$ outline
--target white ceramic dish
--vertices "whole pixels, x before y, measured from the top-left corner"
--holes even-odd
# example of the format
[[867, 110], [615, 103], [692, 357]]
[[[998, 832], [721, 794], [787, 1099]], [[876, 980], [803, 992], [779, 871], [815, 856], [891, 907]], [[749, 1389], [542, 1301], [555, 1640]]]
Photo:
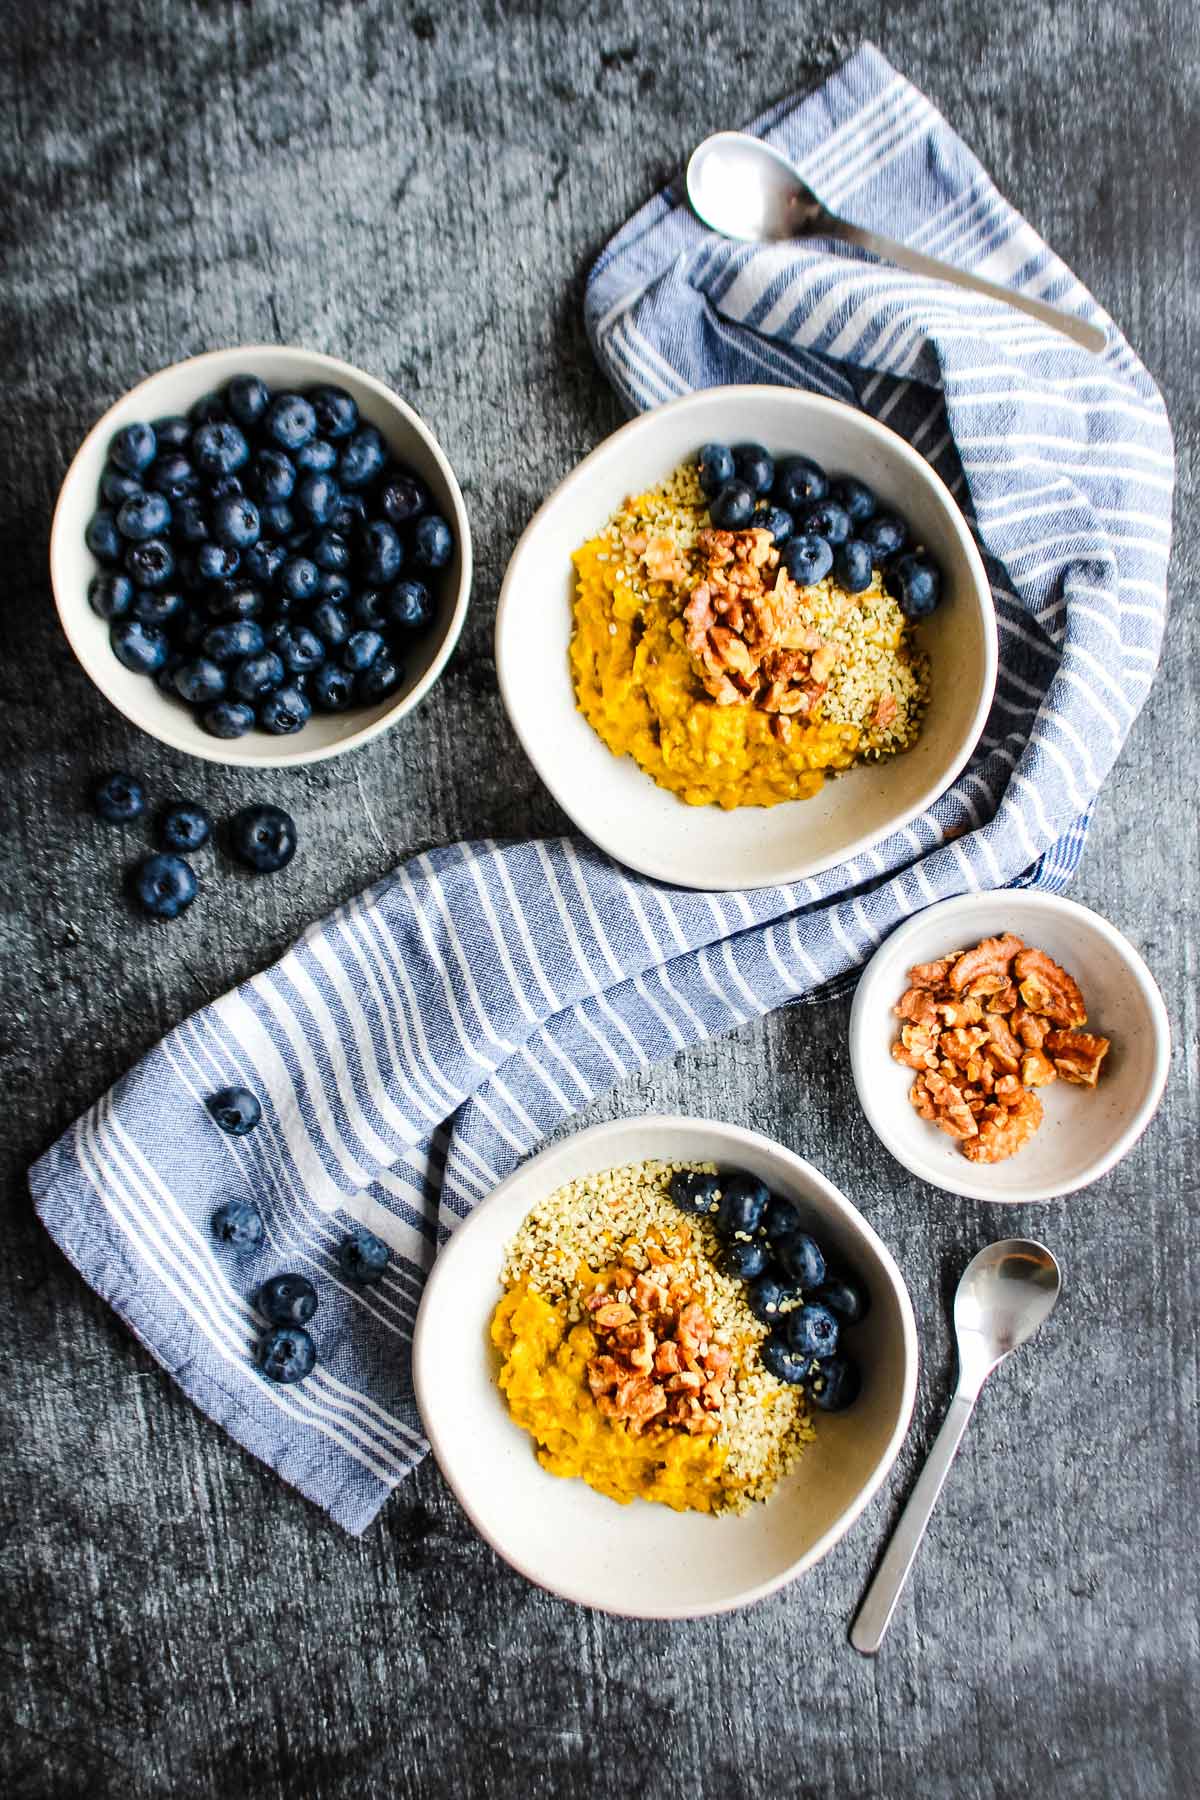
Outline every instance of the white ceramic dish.
[[[85, 439], [67, 473], [56, 506], [50, 542], [51, 581], [60, 620], [75, 655], [99, 690], [133, 723], [166, 744], [211, 762], [264, 768], [311, 764], [368, 742], [412, 710], [433, 685], [452, 652], [465, 620], [472, 579], [472, 537], [461, 491], [449, 463], [429, 428], [403, 400], [378, 380], [336, 358], [294, 347], [247, 346], [204, 354], [164, 369], [143, 381], [108, 410]], [[295, 736], [278, 738], [256, 730], [232, 741], [207, 735], [187, 708], [160, 693], [152, 680], [125, 669], [110, 650], [107, 624], [94, 614], [87, 600], [87, 586], [98, 565], [83, 541], [86, 524], [98, 505], [97, 491], [112, 436], [127, 423], [185, 413], [194, 402], [241, 371], [256, 373], [273, 388], [304, 388], [324, 381], [345, 387], [357, 401], [363, 418], [377, 427], [396, 456], [425, 480], [456, 538], [453, 559], [437, 580], [438, 615], [408, 660], [407, 677], [399, 692], [380, 704], [342, 714], [317, 714]]]
[[[892, 1155], [917, 1177], [950, 1193], [1004, 1203], [1043, 1201], [1068, 1195], [1102, 1177], [1126, 1155], [1149, 1124], [1161, 1099], [1169, 1068], [1171, 1031], [1159, 989], [1140, 955], [1114, 926], [1077, 903], [1050, 892], [1024, 889], [965, 896], [933, 905], [897, 929], [876, 952], [858, 985], [850, 1020], [851, 1064], [860, 1102], [874, 1130]], [[1007, 930], [1046, 952], [1073, 975], [1082, 990], [1090, 1027], [1113, 1041], [1095, 1091], [1058, 1081], [1040, 1091], [1045, 1117], [1037, 1133], [1013, 1158], [979, 1168], [964, 1158], [953, 1141], [915, 1113], [908, 1098], [913, 1073], [890, 1056], [898, 1025], [891, 1009], [906, 988], [908, 968]]]
[[[614, 434], [573, 471], [537, 512], [516, 547], [502, 585], [496, 625], [496, 659], [500, 688], [511, 721], [533, 765], [562, 808], [598, 846], [632, 869], [673, 884], [706, 889], [752, 888], [803, 879], [854, 857], [903, 826], [946, 790], [967, 760], [984, 726], [995, 684], [997, 655], [994, 607], [982, 564], [957, 503], [928, 463], [895, 433], [848, 405], [791, 389], [753, 386], [705, 390], [641, 416]], [[831, 779], [813, 799], [764, 808], [691, 807], [657, 785], [627, 757], [615, 759], [576, 709], [568, 664], [573, 585], [572, 552], [601, 529], [623, 499], [661, 481], [706, 441], [762, 440], [772, 451], [811, 453], [832, 472], [852, 474], [870, 483], [886, 506], [899, 511], [943, 566], [946, 598], [920, 632], [931, 658], [933, 698], [920, 740], [908, 754]]]
[[[496, 1551], [531, 1580], [579, 1604], [633, 1617], [684, 1618], [729, 1610], [762, 1598], [811, 1567], [845, 1534], [875, 1494], [896, 1457], [911, 1416], [917, 1369], [917, 1342], [911, 1305], [900, 1271], [880, 1239], [852, 1205], [809, 1164], [769, 1139], [734, 1125], [669, 1116], [647, 1116], [593, 1127], [541, 1152], [508, 1178], [454, 1234], [437, 1259], [420, 1306], [414, 1338], [414, 1376], [418, 1405], [438, 1463], [473, 1524]], [[511, 1421], [496, 1382], [498, 1362], [487, 1336], [505, 1247], [533, 1205], [569, 1179], [645, 1158], [704, 1160], [751, 1170], [797, 1204], [820, 1240], [868, 1284], [872, 1311], [855, 1333], [855, 1350], [866, 1372], [863, 1394], [846, 1413], [818, 1415], [817, 1438], [768, 1502], [741, 1516], [716, 1519], [639, 1501], [623, 1507], [576, 1481], [551, 1476], [538, 1466], [531, 1438]]]

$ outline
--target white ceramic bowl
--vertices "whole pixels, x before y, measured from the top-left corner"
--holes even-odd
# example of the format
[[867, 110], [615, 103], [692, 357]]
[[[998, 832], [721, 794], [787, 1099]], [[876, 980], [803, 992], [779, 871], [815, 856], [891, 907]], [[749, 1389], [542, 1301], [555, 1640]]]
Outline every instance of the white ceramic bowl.
[[[496, 625], [496, 661], [501, 692], [512, 723], [533, 765], [563, 810], [601, 848], [632, 869], [673, 884], [706, 889], [751, 888], [802, 879], [856, 856], [922, 812], [949, 786], [967, 760], [984, 726], [995, 684], [997, 655], [994, 607], [982, 564], [958, 505], [929, 464], [893, 431], [840, 402], [785, 388], [748, 386], [705, 390], [641, 416], [615, 433], [573, 471], [537, 512], [516, 547], [502, 586]], [[766, 808], [692, 807], [658, 786], [627, 757], [616, 759], [576, 709], [568, 662], [573, 590], [572, 552], [601, 529], [624, 498], [659, 482], [706, 441], [760, 440], [775, 453], [810, 453], [832, 472], [853, 474], [871, 484], [887, 507], [900, 512], [943, 567], [945, 599], [919, 634], [932, 662], [932, 701], [920, 739], [908, 754], [829, 780], [815, 798]]]
[[[812, 1165], [765, 1137], [737, 1126], [683, 1117], [647, 1116], [593, 1127], [545, 1150], [512, 1174], [455, 1232], [435, 1263], [420, 1306], [414, 1340], [414, 1375], [418, 1405], [438, 1463], [473, 1524], [494, 1549], [529, 1579], [577, 1603], [632, 1617], [683, 1618], [729, 1610], [763, 1597], [811, 1567], [844, 1535], [875, 1494], [896, 1457], [910, 1419], [917, 1372], [917, 1344], [912, 1309], [902, 1276], [883, 1243], [852, 1205]], [[532, 1439], [512, 1422], [496, 1382], [498, 1361], [488, 1339], [489, 1320], [502, 1291], [498, 1279], [505, 1247], [533, 1205], [569, 1179], [648, 1158], [707, 1160], [752, 1171], [796, 1203], [820, 1241], [868, 1284], [872, 1309], [853, 1337], [865, 1374], [863, 1394], [844, 1414], [817, 1414], [817, 1438], [768, 1501], [745, 1515], [718, 1519], [639, 1501], [622, 1507], [576, 1480], [553, 1477], [536, 1462]]]
[[[1169, 1069], [1170, 1035], [1166, 1010], [1158, 987], [1140, 955], [1115, 927], [1078, 903], [1036, 888], [970, 895], [935, 904], [898, 928], [876, 952], [859, 982], [850, 1019], [851, 1064], [859, 1099], [875, 1132], [894, 1157], [919, 1178], [952, 1194], [1005, 1203], [1043, 1201], [1067, 1195], [1104, 1176], [1133, 1147], [1159, 1106]], [[908, 968], [1007, 930], [1046, 952], [1078, 981], [1088, 1013], [1088, 1028], [1110, 1037], [1112, 1045], [1095, 1091], [1057, 1081], [1039, 1091], [1045, 1115], [1037, 1134], [1013, 1157], [988, 1167], [970, 1164], [950, 1138], [916, 1114], [908, 1099], [913, 1073], [890, 1056], [898, 1025], [891, 1009], [906, 988]]]
[[[413, 410], [383, 383], [336, 358], [294, 347], [248, 346], [210, 352], [159, 371], [136, 386], [105, 413], [83, 442], [67, 473], [57, 501], [50, 542], [51, 582], [60, 619], [74, 653], [99, 690], [137, 726], [172, 747], [213, 762], [256, 767], [294, 766], [315, 762], [366, 743], [412, 710], [432, 687], [454, 648], [466, 615], [473, 571], [470, 528], [459, 484], [434, 435]], [[113, 434], [127, 423], [185, 413], [194, 402], [241, 371], [255, 372], [273, 388], [301, 388], [324, 382], [340, 385], [352, 394], [364, 419], [377, 427], [398, 459], [411, 467], [428, 486], [456, 538], [453, 558], [436, 582], [439, 613], [408, 659], [406, 680], [398, 692], [378, 705], [335, 715], [316, 713], [299, 734], [277, 738], [256, 729], [236, 740], [219, 740], [204, 731], [187, 708], [161, 694], [151, 679], [125, 669], [110, 650], [107, 624], [91, 611], [86, 588], [98, 565], [84, 543], [84, 530], [98, 503], [97, 490]]]

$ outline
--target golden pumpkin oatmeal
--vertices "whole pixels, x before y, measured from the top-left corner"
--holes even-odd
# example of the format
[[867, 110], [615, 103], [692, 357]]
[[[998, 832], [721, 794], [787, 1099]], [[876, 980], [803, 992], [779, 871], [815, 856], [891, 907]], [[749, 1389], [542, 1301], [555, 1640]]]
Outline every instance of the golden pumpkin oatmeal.
[[578, 708], [614, 755], [628, 754], [659, 784], [692, 805], [765, 806], [815, 795], [827, 774], [897, 754], [915, 743], [928, 699], [928, 661], [914, 644], [912, 626], [874, 568], [861, 591], [848, 593], [831, 572], [803, 587], [793, 581], [771, 531], [753, 523], [741, 530], [714, 529], [696, 465], [688, 463], [655, 488], [626, 501], [601, 532], [574, 553], [576, 581], [570, 663]]

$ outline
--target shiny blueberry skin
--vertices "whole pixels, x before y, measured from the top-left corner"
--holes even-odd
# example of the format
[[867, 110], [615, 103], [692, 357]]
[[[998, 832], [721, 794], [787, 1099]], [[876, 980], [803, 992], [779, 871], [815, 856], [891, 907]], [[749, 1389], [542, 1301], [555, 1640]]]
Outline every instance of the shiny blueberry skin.
[[281, 545], [286, 545], [295, 533], [295, 518], [290, 504], [282, 501], [264, 502], [259, 506], [262, 534]]
[[254, 1093], [244, 1087], [232, 1086], [223, 1089], [210, 1097], [206, 1103], [208, 1110], [219, 1127], [229, 1135], [244, 1136], [257, 1126], [261, 1118], [261, 1104]]
[[357, 674], [368, 668], [385, 647], [385, 641], [381, 634], [365, 628], [352, 634], [344, 646], [341, 659], [344, 667], [352, 673]]
[[887, 586], [896, 599], [901, 611], [906, 618], [914, 622], [929, 616], [939, 605], [941, 598], [941, 571], [931, 558], [918, 554], [908, 554], [898, 558], [888, 571]]
[[807, 1384], [810, 1397], [820, 1409], [831, 1412], [845, 1410], [858, 1398], [862, 1384], [861, 1371], [857, 1363], [843, 1355], [835, 1355], [820, 1361], [812, 1373]]
[[331, 522], [331, 528], [340, 535], [347, 538], [366, 522], [367, 510], [365, 498], [361, 493], [347, 493], [343, 492], [336, 512]]
[[199, 546], [196, 555], [196, 568], [201, 581], [228, 581], [237, 573], [240, 565], [240, 553], [231, 546], [208, 541]]
[[290, 735], [302, 729], [311, 717], [313, 707], [307, 698], [293, 683], [277, 689], [259, 703], [257, 717], [260, 728], [273, 735]]
[[166, 453], [184, 449], [190, 440], [193, 427], [187, 419], [179, 415], [162, 417], [152, 422], [156, 434], [157, 452], [160, 458]]
[[175, 572], [175, 559], [169, 544], [163, 538], [152, 538], [141, 542], [130, 544], [126, 550], [124, 560], [125, 569], [136, 587], [153, 588], [164, 586]]
[[259, 511], [252, 501], [242, 496], [228, 496], [220, 499], [213, 509], [211, 517], [212, 533], [218, 543], [242, 552], [254, 545], [261, 535], [261, 523]]
[[753, 516], [756, 496], [754, 491], [744, 482], [735, 479], [724, 485], [710, 501], [709, 510], [713, 526], [722, 530], [740, 530], [748, 526]]
[[270, 391], [264, 382], [254, 374], [240, 374], [233, 377], [227, 385], [225, 399], [229, 414], [244, 431], [253, 430], [260, 424], [270, 403]]
[[394, 474], [382, 484], [377, 497], [377, 505], [384, 518], [394, 526], [404, 525], [424, 512], [429, 504], [428, 489], [414, 476], [399, 472]]
[[145, 795], [142, 783], [135, 777], [123, 771], [114, 771], [98, 783], [93, 791], [93, 805], [98, 816], [106, 822], [117, 824], [129, 822], [142, 814], [145, 804]]
[[852, 1325], [861, 1321], [869, 1311], [870, 1301], [868, 1292], [862, 1284], [845, 1277], [827, 1275], [826, 1280], [812, 1295], [813, 1300], [825, 1306], [836, 1315], [843, 1324]]
[[847, 594], [861, 592], [870, 585], [874, 573], [871, 551], [861, 540], [851, 538], [837, 550], [834, 563], [835, 578]]
[[160, 822], [160, 841], [165, 849], [181, 853], [195, 852], [210, 840], [213, 820], [205, 808], [193, 802], [179, 802], [167, 809]]
[[764, 1245], [735, 1239], [725, 1246], [720, 1256], [718, 1265], [722, 1271], [733, 1278], [746, 1282], [753, 1281], [763, 1274], [768, 1264], [768, 1253]]
[[391, 655], [385, 652], [376, 656], [367, 668], [357, 675], [355, 682], [356, 700], [365, 705], [375, 704], [391, 695], [402, 684], [404, 673], [403, 666], [396, 663]]
[[336, 481], [330, 474], [317, 472], [303, 474], [297, 484], [292, 500], [293, 509], [299, 520], [313, 526], [322, 527], [327, 526], [337, 509], [340, 493]]
[[315, 538], [310, 551], [311, 559], [323, 572], [344, 573], [349, 569], [352, 558], [351, 547], [346, 538], [331, 529], [325, 529]]
[[282, 658], [286, 669], [292, 674], [306, 673], [317, 667], [325, 658], [325, 646], [316, 632], [305, 626], [290, 627], [277, 639], [275, 647]]
[[100, 497], [107, 508], [117, 511], [126, 500], [144, 492], [142, 481], [139, 476], [130, 475], [110, 465], [105, 469], [100, 481]]
[[387, 460], [385, 447], [380, 433], [372, 426], [361, 426], [346, 439], [338, 462], [338, 480], [341, 487], [351, 491], [369, 486], [383, 470]]
[[264, 603], [262, 592], [250, 582], [239, 579], [206, 585], [201, 596], [201, 608], [205, 619], [220, 622], [248, 621], [257, 619], [263, 611]]
[[99, 562], [107, 564], [120, 562], [125, 547], [113, 511], [107, 508], [101, 508], [92, 516], [85, 530], [85, 544]]
[[273, 541], [260, 537], [258, 541], [247, 549], [241, 556], [240, 570], [249, 580], [267, 586], [273, 582], [287, 559], [287, 551], [283, 546]]
[[701, 446], [698, 458], [700, 487], [706, 496], [713, 497], [735, 477], [734, 452], [724, 444], [712, 442]]
[[229, 497], [242, 496], [245, 491], [242, 479], [233, 473], [209, 479], [208, 496], [211, 503]]
[[877, 507], [876, 497], [871, 489], [864, 483], [852, 477], [841, 477], [830, 484], [829, 498], [845, 509], [854, 525], [861, 524], [874, 515]]
[[721, 1183], [719, 1176], [710, 1173], [688, 1170], [677, 1170], [671, 1177], [668, 1190], [670, 1199], [681, 1211], [699, 1216], [706, 1216], [717, 1213]]
[[279, 570], [278, 583], [281, 591], [294, 601], [304, 601], [314, 597], [319, 582], [320, 572], [316, 564], [307, 557], [290, 556]]
[[326, 663], [316, 670], [311, 679], [312, 700], [318, 710], [329, 712], [339, 712], [347, 710], [354, 701], [354, 680], [350, 674], [333, 663]]
[[157, 453], [158, 445], [155, 431], [150, 425], [138, 422], [125, 427], [116, 433], [109, 446], [108, 454], [110, 461], [127, 474], [138, 474], [149, 467]]
[[782, 547], [781, 558], [791, 579], [800, 587], [812, 586], [828, 575], [833, 565], [833, 549], [823, 538], [804, 532], [790, 538]]
[[784, 1278], [777, 1269], [769, 1266], [766, 1271], [750, 1284], [747, 1290], [746, 1299], [752, 1313], [762, 1322], [771, 1323], [779, 1316], [781, 1306], [796, 1295], [795, 1285]]
[[732, 450], [736, 476], [750, 487], [757, 496], [770, 494], [775, 474], [774, 460], [764, 446], [753, 442], [734, 445]]
[[349, 577], [339, 572], [329, 571], [321, 571], [316, 592], [317, 602], [331, 601], [336, 607], [343, 608], [350, 603], [353, 595], [353, 586]]
[[384, 590], [369, 588], [363, 588], [353, 595], [350, 607], [351, 614], [356, 624], [371, 629], [382, 629], [388, 624], [388, 607], [387, 596]]
[[806, 504], [800, 511], [798, 519], [798, 529], [822, 538], [836, 549], [850, 538], [852, 526], [849, 513], [830, 498]]
[[786, 1384], [796, 1386], [805, 1382], [812, 1366], [812, 1358], [791, 1348], [781, 1330], [771, 1333], [761, 1346], [759, 1351], [760, 1361], [765, 1370]]
[[205, 710], [200, 717], [200, 724], [206, 732], [220, 739], [235, 739], [245, 734], [255, 724], [255, 716], [252, 708], [240, 702], [221, 700]]
[[172, 509], [172, 528], [174, 536], [181, 542], [195, 546], [205, 541], [209, 534], [203, 507], [198, 497], [193, 494], [186, 494], [174, 502]]
[[216, 661], [208, 657], [201, 656], [183, 662], [175, 671], [174, 686], [177, 694], [190, 705], [208, 705], [224, 696], [227, 684], [226, 674]]
[[783, 509], [773, 504], [759, 501], [751, 521], [752, 528], [770, 531], [775, 546], [782, 545], [793, 532], [794, 522], [791, 515]]
[[196, 426], [205, 423], [224, 420], [227, 416], [227, 409], [224, 397], [214, 390], [200, 397], [189, 409], [188, 416], [194, 430]]
[[317, 434], [317, 416], [311, 403], [301, 395], [294, 393], [283, 393], [275, 397], [268, 406], [263, 421], [264, 432], [281, 450], [292, 452], [298, 450]]
[[214, 663], [222, 665], [232, 664], [260, 653], [265, 649], [265, 636], [262, 628], [255, 619], [238, 619], [216, 625], [206, 632], [202, 641], [205, 653]]
[[199, 476], [186, 455], [178, 450], [171, 450], [159, 456], [151, 466], [147, 476], [147, 485], [153, 490], [162, 494], [173, 504], [188, 495], [196, 493], [200, 484]]
[[319, 429], [324, 437], [334, 440], [339, 440], [348, 437], [358, 425], [359, 415], [357, 404], [351, 395], [342, 388], [327, 384], [311, 389], [309, 396]]
[[327, 473], [336, 467], [339, 452], [334, 444], [326, 439], [317, 437], [311, 440], [294, 454], [297, 470], [313, 473]]
[[156, 589], [138, 589], [135, 594], [130, 610], [130, 616], [145, 624], [166, 627], [181, 621], [186, 611], [186, 603], [182, 593], [170, 590]]
[[411, 540], [411, 552], [413, 561], [423, 569], [434, 570], [445, 566], [451, 558], [454, 541], [449, 525], [439, 514], [426, 514], [419, 519], [413, 529]]
[[175, 674], [187, 659], [184, 650], [170, 650], [165, 662], [154, 674], [152, 678], [156, 687], [167, 697], [173, 699], [178, 697], [174, 682]]
[[285, 1273], [269, 1278], [259, 1289], [257, 1303], [264, 1316], [276, 1325], [305, 1325], [313, 1317], [318, 1305], [318, 1295], [312, 1283], [303, 1274]]
[[824, 498], [829, 490], [828, 479], [822, 467], [810, 458], [798, 455], [781, 459], [777, 462], [775, 480], [773, 486], [773, 497], [786, 510], [794, 512], [806, 503]]
[[805, 1291], [818, 1287], [824, 1281], [826, 1268], [824, 1255], [814, 1239], [804, 1232], [797, 1232], [782, 1240], [776, 1248], [777, 1259], [785, 1274]]
[[192, 462], [207, 475], [217, 477], [232, 475], [245, 465], [249, 457], [249, 444], [238, 426], [227, 420], [212, 420], [198, 425], [191, 438], [190, 451]]
[[273, 689], [282, 686], [286, 673], [283, 662], [277, 652], [269, 649], [246, 657], [234, 666], [231, 677], [231, 687], [237, 697], [249, 703], [257, 702]]
[[792, 1203], [782, 1197], [772, 1196], [765, 1209], [761, 1223], [761, 1227], [769, 1243], [774, 1247], [800, 1230], [800, 1217]]
[[403, 550], [400, 539], [393, 526], [384, 520], [373, 520], [363, 529], [357, 545], [362, 579], [371, 587], [387, 586], [397, 579], [403, 560]]
[[882, 564], [900, 553], [908, 541], [908, 531], [903, 521], [894, 515], [878, 514], [871, 519], [863, 523], [856, 535], [866, 544], [876, 565]]
[[278, 1384], [294, 1384], [308, 1378], [317, 1362], [316, 1347], [309, 1333], [298, 1325], [278, 1325], [265, 1332], [258, 1342], [256, 1354], [261, 1371], [270, 1380]]
[[326, 646], [334, 648], [345, 642], [350, 634], [350, 626], [345, 614], [333, 600], [322, 600], [311, 612], [311, 625]]
[[721, 1177], [722, 1196], [716, 1222], [718, 1231], [724, 1235], [752, 1237], [757, 1230], [770, 1198], [766, 1184], [756, 1177], [740, 1172]]
[[786, 1331], [788, 1344], [800, 1354], [822, 1358], [831, 1356], [837, 1351], [839, 1331], [838, 1320], [829, 1308], [819, 1303], [808, 1302], [788, 1314], [786, 1318]]
[[294, 491], [297, 479], [297, 472], [293, 461], [281, 451], [271, 448], [263, 448], [256, 453], [251, 472], [251, 480], [255, 491], [265, 503], [273, 503], [288, 500]]
[[240, 1252], [253, 1249], [261, 1242], [263, 1235], [263, 1222], [257, 1208], [250, 1202], [239, 1200], [228, 1200], [214, 1212], [210, 1222], [212, 1232], [217, 1241]]
[[194, 900], [198, 891], [197, 879], [190, 865], [181, 856], [156, 852], [139, 863], [133, 873], [133, 891], [142, 909], [150, 916], [169, 920], [179, 916]]
[[272, 805], [258, 805], [244, 808], [235, 815], [231, 823], [231, 846], [236, 857], [246, 866], [258, 872], [275, 872], [286, 866], [295, 854], [297, 839], [295, 822], [287, 812]]
[[405, 580], [396, 584], [386, 596], [386, 608], [389, 621], [399, 631], [415, 634], [425, 629], [433, 619], [434, 603], [429, 590], [424, 583], [416, 580]]
[[125, 618], [114, 621], [110, 627], [110, 645], [118, 660], [134, 673], [152, 675], [165, 663], [170, 648], [166, 634], [161, 628], [146, 625], [137, 620]]
[[373, 1233], [361, 1226], [353, 1230], [343, 1239], [338, 1251], [339, 1265], [347, 1278], [361, 1285], [370, 1285], [379, 1281], [387, 1268], [390, 1255], [387, 1245]]
[[93, 576], [88, 586], [88, 599], [93, 611], [102, 619], [110, 621], [121, 617], [129, 611], [134, 595], [133, 585], [125, 575], [114, 572], [100, 572]]

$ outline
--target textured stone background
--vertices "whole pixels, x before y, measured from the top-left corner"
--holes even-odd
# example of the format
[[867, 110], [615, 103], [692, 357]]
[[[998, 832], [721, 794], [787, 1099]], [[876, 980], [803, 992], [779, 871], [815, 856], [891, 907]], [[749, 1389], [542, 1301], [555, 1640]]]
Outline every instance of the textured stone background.
[[[985, 1800], [1035, 1793], [1119, 1800], [1195, 1793], [1197, 1252], [1194, 1246], [1197, 680], [1198, 50], [1191, 0], [1124, 7], [1091, 0], [851, 0], [832, 13], [800, 1], [501, 6], [6, 3], [0, 9], [0, 194], [10, 247], [0, 299], [8, 368], [0, 417], [5, 626], [0, 671], [3, 1168], [0, 1698], [0, 1791], [11, 1796], [565, 1796], [885, 1796]], [[923, 1191], [877, 1150], [854, 1106], [843, 1041], [847, 1006], [797, 1010], [659, 1070], [594, 1112], [675, 1106], [757, 1122], [816, 1161], [861, 1203], [901, 1259], [918, 1313], [925, 1359], [913, 1430], [892, 1482], [851, 1538], [800, 1585], [740, 1617], [668, 1628], [593, 1617], [534, 1591], [482, 1547], [428, 1463], [361, 1543], [348, 1541], [194, 1411], [66, 1266], [32, 1218], [23, 1173], [32, 1157], [173, 1021], [280, 952], [301, 926], [418, 847], [475, 832], [523, 833], [563, 826], [517, 749], [497, 697], [489, 640], [495, 593], [513, 539], [544, 492], [619, 419], [580, 331], [580, 281], [598, 247], [701, 137], [815, 81], [865, 34], [944, 107], [1011, 196], [1111, 309], [1165, 390], [1181, 452], [1172, 618], [1163, 673], [1103, 799], [1075, 893], [1123, 925], [1160, 975], [1177, 1033], [1172, 1084], [1156, 1125], [1116, 1174], [1062, 1208], [1003, 1211]], [[100, 410], [143, 373], [206, 347], [267, 339], [327, 348], [394, 382], [438, 428], [468, 492], [481, 564], [471, 621], [453, 667], [421, 714], [369, 749], [308, 773], [239, 778], [157, 750], [90, 689], [54, 623], [45, 574], [50, 507], [72, 449]], [[847, 1648], [844, 1628], [943, 1406], [951, 1373], [944, 1301], [969, 1253], [1011, 1228], [1043, 1234], [1064, 1258], [1068, 1289], [1052, 1324], [987, 1392], [884, 1655], [872, 1665]], [[87, 821], [82, 795], [106, 764], [226, 809], [261, 794], [298, 813], [306, 847], [286, 880], [242, 884], [226, 873], [178, 926], [147, 928], [121, 900], [121, 841]]]

